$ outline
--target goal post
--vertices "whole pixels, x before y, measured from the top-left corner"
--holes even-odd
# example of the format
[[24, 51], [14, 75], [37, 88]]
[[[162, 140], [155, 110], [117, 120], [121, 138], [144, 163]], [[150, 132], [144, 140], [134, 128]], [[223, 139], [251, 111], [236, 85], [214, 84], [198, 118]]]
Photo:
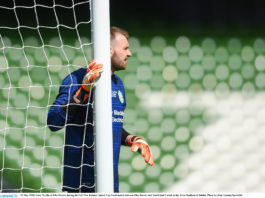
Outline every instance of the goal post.
[[110, 29], [109, 6], [109, 0], [91, 0], [92, 33], [93, 53], [93, 57], [99, 62], [103, 64], [103, 68], [104, 72], [102, 73], [101, 77], [98, 81], [95, 91], [95, 113], [94, 118], [95, 122], [96, 144], [95, 142], [96, 148], [96, 164], [95, 168], [96, 174], [96, 191], [99, 193], [113, 193], [114, 189], [113, 168], [113, 151], [112, 128], [112, 112], [111, 89], [111, 72], [110, 49]]

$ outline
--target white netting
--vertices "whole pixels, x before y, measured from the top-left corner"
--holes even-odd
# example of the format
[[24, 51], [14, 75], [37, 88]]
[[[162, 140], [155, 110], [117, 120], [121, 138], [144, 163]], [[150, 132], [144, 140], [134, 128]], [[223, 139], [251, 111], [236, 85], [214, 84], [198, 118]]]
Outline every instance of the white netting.
[[51, 0], [42, 0], [22, 1], [14, 0], [5, 2], [1, 0], [0, 7], [0, 72], [1, 76], [0, 81], [0, 192], [56, 192], [61, 191], [62, 183], [63, 156], [64, 140], [64, 129], [55, 133], [51, 133], [46, 123], [48, 111], [56, 96], [60, 85], [65, 76], [69, 74], [73, 71], [88, 64], [91, 59], [91, 45], [90, 36], [91, 32], [90, 5], [89, 0], [69, 0], [65, 1]]

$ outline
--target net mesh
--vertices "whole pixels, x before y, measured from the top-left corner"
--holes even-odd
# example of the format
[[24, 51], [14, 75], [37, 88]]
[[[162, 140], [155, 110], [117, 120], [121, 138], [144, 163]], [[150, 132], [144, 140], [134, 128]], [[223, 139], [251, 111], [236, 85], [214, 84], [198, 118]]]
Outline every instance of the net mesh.
[[[250, 192], [265, 192], [265, 188], [263, 184], [264, 176], [265, 127], [264, 123], [265, 109], [264, 98], [265, 80], [265, 37], [252, 37], [244, 35], [222, 37], [192, 36], [184, 36], [131, 37], [129, 42], [133, 56], [129, 59], [126, 72], [118, 73], [123, 80], [126, 91], [127, 106], [125, 114], [125, 129], [145, 138], [152, 148], [156, 165], [152, 167], [147, 167], [141, 156], [133, 153], [127, 148], [122, 148], [119, 164], [120, 188], [121, 192]], [[90, 27], [88, 9], [89, 3], [72, 1], [47, 1], [31, 1], [23, 2], [25, 8], [20, 4], [1, 2], [0, 15], [1, 20], [0, 57], [0, 143], [1, 187], [2, 193], [8, 190], [25, 191], [61, 191], [62, 157], [64, 141], [64, 130], [52, 134], [46, 126], [46, 114], [56, 95], [62, 79], [70, 72], [86, 64], [91, 54], [91, 43], [88, 39]], [[59, 25], [56, 21], [54, 10], [59, 10], [65, 14], [57, 14]], [[39, 29], [36, 23], [35, 7], [39, 21]], [[76, 24], [73, 17], [73, 8], [75, 8]], [[77, 27], [79, 36], [76, 31], [72, 27]], [[170, 31], [162, 29], [165, 34]], [[17, 18], [14, 13], [15, 8], [17, 13]], [[234, 34], [234, 28], [230, 33]], [[46, 16], [50, 16], [48, 21]]]
[[90, 2], [84, 0], [60, 1], [56, 0], [50, 1], [44, 1], [38, 0], [22, 2], [14, 0], [14, 1], [1, 2], [0, 7], [1, 22], [0, 27], [0, 62], [1, 82], [0, 90], [1, 94], [0, 109], [1, 114], [0, 125], [0, 173], [1, 181], [0, 188], [1, 192], [56, 192], [61, 191], [62, 183], [64, 137], [64, 129], [52, 134], [46, 124], [48, 111], [54, 100], [63, 79], [73, 71], [88, 64], [91, 59], [91, 49], [90, 32], [91, 28], [90, 9]]

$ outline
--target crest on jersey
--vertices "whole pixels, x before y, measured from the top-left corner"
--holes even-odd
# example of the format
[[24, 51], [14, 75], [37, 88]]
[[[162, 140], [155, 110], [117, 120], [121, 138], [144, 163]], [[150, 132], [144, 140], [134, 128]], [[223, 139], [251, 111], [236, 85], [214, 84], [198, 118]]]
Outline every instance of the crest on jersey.
[[121, 103], [123, 104], [124, 102], [124, 97], [121, 91], [119, 89], [118, 94], [118, 96]]

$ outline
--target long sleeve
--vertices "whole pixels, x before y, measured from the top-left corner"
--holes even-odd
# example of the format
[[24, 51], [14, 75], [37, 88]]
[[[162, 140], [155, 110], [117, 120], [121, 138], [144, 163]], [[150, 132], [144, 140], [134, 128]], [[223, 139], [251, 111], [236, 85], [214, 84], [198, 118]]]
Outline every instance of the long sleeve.
[[78, 84], [80, 84], [80, 78], [82, 81], [83, 75], [81, 74], [85, 72], [77, 72], [80, 70], [77, 70], [77, 71], [67, 76], [63, 81], [59, 89], [59, 92], [53, 104], [50, 108], [48, 114], [47, 120], [47, 124], [49, 127], [51, 131], [56, 131], [63, 128], [67, 123], [71, 123], [72, 117], [69, 115], [67, 115], [63, 108], [63, 107], [69, 103], [70, 99], [71, 99], [78, 88]]

